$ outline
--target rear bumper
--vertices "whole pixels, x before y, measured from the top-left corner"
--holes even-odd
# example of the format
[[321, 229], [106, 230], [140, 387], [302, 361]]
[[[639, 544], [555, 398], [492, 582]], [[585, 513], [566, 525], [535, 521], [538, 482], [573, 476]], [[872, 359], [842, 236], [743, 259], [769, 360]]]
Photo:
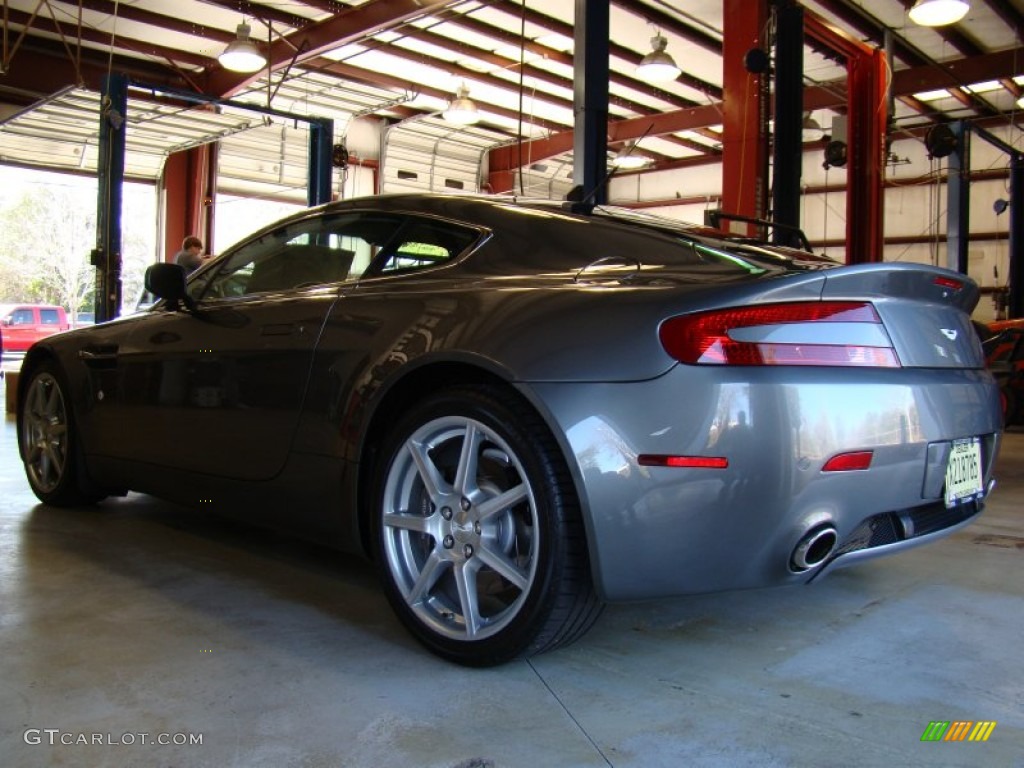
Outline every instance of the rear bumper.
[[[972, 501], [948, 510], [941, 501], [911, 510], [876, 516], [865, 521], [847, 540], [837, 547], [834, 554], [815, 570], [809, 581], [817, 579], [834, 570], [892, 554], [943, 538], [969, 525], [980, 515], [984, 508], [983, 502]], [[991, 491], [995, 483], [991, 480], [987, 492]]]
[[[579, 490], [597, 588], [606, 600], [626, 600], [807, 582], [830, 569], [930, 541], [969, 522], [983, 508], [980, 500], [970, 509], [946, 513], [941, 500], [945, 461], [952, 439], [982, 436], [984, 482], [988, 488], [999, 444], [1001, 421], [997, 387], [987, 371], [715, 369], [679, 366], [656, 380], [634, 383], [580, 385], [540, 384], [526, 388], [566, 437], [566, 452]], [[812, 568], [798, 572], [792, 565], [793, 552], [809, 532], [826, 528], [835, 530], [836, 548]], [[702, 469], [641, 466], [636, 458], [641, 454], [726, 457], [727, 469]], [[825, 461], [841, 452], [873, 450], [873, 459], [867, 471], [822, 472]], [[865, 537], [864, 526], [880, 528], [887, 520], [892, 532], [889, 539]]]

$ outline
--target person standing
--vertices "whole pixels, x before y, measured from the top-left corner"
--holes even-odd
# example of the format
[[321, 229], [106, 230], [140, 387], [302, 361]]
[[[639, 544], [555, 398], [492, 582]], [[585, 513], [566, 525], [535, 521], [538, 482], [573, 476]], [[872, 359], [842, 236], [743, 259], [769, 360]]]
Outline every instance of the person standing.
[[181, 265], [189, 272], [193, 271], [203, 263], [202, 250], [203, 252], [203, 242], [197, 237], [190, 235], [184, 239], [181, 249], [174, 257], [174, 263]]

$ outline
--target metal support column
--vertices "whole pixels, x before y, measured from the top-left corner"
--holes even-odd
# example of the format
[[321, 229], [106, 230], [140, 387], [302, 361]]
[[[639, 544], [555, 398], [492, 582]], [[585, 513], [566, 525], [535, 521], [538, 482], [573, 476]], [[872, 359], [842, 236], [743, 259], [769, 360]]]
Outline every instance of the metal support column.
[[[722, 211], [756, 219], [766, 218], [768, 203], [768, 85], [770, 78], [767, 53], [763, 53], [763, 63], [758, 67], [757, 54], [764, 44], [763, 33], [769, 17], [767, 0], [724, 0], [723, 72], [722, 207]], [[748, 54], [753, 52], [748, 70]]]
[[201, 195], [198, 200], [199, 207], [196, 211], [196, 220], [201, 222], [201, 237], [204, 241], [207, 253], [216, 253], [214, 240], [216, 229], [215, 225], [217, 184], [219, 169], [220, 142], [204, 145], [203, 157], [205, 161], [204, 173], [202, 179]]
[[883, 260], [884, 235], [883, 212], [886, 149], [885, 140], [888, 121], [886, 98], [887, 65], [884, 50], [875, 50], [848, 59], [848, 138], [847, 263], [879, 262]]
[[[1024, 312], [1024, 297], [1021, 283], [1024, 278], [1024, 170], [1024, 156], [1013, 146], [980, 126], [962, 120], [951, 124], [948, 129], [952, 134], [952, 151], [949, 155], [949, 166], [947, 184], [947, 267], [968, 275], [969, 261], [969, 235], [971, 138], [973, 134], [1008, 155], [1010, 159], [1010, 185], [1009, 264], [1007, 310], [1009, 318], [1020, 318]], [[936, 156], [945, 156], [944, 152]]]
[[332, 171], [333, 133], [334, 125], [333, 120], [324, 118], [310, 119], [309, 132], [309, 151], [308, 155], [309, 173], [309, 182], [307, 192], [308, 205], [313, 206], [332, 201]]
[[1024, 317], [1024, 259], [1024, 155], [1016, 153], [1011, 156], [1010, 177], [1010, 205], [1008, 286], [1009, 290], [1007, 310], [1008, 318], [1019, 318]]
[[971, 133], [965, 121], [959, 121], [950, 126], [956, 138], [955, 150], [949, 155], [949, 167], [947, 185], [947, 267], [963, 274], [968, 274], [969, 215], [970, 137]]
[[609, 54], [609, 3], [575, 0], [574, 63], [574, 159], [573, 184], [581, 190], [581, 199], [599, 205], [607, 202], [607, 153]]
[[213, 237], [215, 232], [214, 223], [217, 170], [218, 143], [209, 143], [173, 153], [166, 158], [160, 183], [163, 206], [164, 258], [169, 261], [180, 248], [184, 237], [192, 235], [201, 239], [210, 253], [216, 253]]
[[887, 64], [884, 51], [870, 46], [837, 28], [809, 10], [805, 15], [805, 35], [845, 59], [848, 73], [847, 100], [848, 135], [846, 250], [846, 263], [879, 262], [883, 257], [883, 204], [885, 165], [885, 139], [888, 120], [888, 111], [886, 102]]
[[123, 75], [111, 74], [104, 78], [101, 93], [98, 157], [98, 186], [96, 247], [91, 254], [91, 262], [96, 269], [94, 305], [96, 322], [100, 322], [115, 318], [120, 313], [122, 284], [121, 223], [126, 144], [127, 80]]
[[774, 136], [772, 196], [773, 200], [772, 220], [785, 226], [773, 229], [773, 243], [790, 244], [793, 231], [787, 227], [800, 227], [800, 189], [802, 170], [803, 76], [804, 8], [788, 0], [779, 3], [776, 9], [775, 83]]

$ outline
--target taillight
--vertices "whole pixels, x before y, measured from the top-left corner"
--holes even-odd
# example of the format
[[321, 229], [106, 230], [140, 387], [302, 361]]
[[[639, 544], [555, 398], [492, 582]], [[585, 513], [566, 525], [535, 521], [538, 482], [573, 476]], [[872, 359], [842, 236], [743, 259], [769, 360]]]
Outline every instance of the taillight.
[[865, 302], [828, 301], [785, 303], [723, 309], [673, 317], [663, 323], [659, 331], [661, 343], [669, 355], [683, 363], [713, 365], [768, 365], [900, 367], [898, 358], [873, 306]]

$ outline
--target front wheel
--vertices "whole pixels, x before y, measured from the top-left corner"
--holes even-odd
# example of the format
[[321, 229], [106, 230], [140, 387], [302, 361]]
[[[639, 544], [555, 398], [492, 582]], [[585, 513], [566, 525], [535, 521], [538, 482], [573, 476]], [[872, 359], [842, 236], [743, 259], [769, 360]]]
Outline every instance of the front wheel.
[[594, 593], [577, 498], [563, 460], [546, 426], [528, 404], [490, 387], [458, 387], [438, 393], [413, 407], [388, 435], [375, 479], [373, 539], [387, 595], [397, 614], [414, 636], [436, 654], [459, 663], [483, 667], [568, 644], [583, 634], [599, 616], [602, 605]]
[[101, 492], [88, 490], [89, 483], [85, 482], [85, 469], [72, 412], [68, 389], [58, 368], [50, 362], [44, 362], [30, 372], [18, 414], [19, 443], [28, 481], [35, 495], [43, 502], [57, 506], [71, 506], [92, 503], [103, 497]]

